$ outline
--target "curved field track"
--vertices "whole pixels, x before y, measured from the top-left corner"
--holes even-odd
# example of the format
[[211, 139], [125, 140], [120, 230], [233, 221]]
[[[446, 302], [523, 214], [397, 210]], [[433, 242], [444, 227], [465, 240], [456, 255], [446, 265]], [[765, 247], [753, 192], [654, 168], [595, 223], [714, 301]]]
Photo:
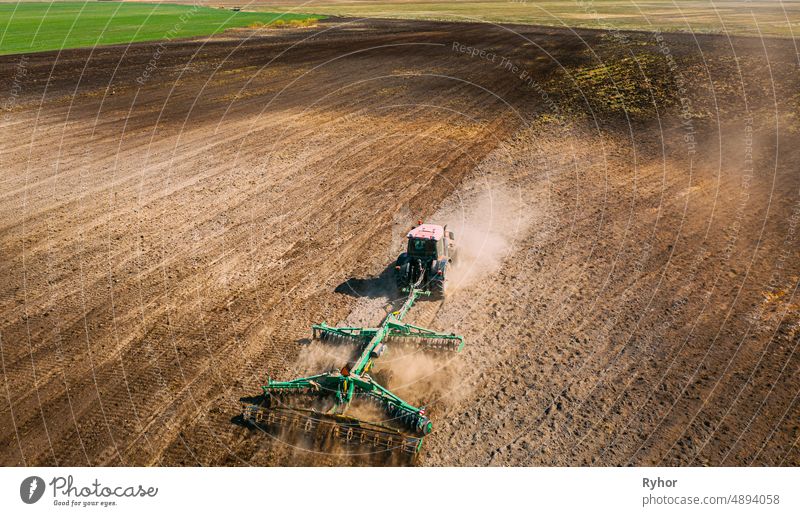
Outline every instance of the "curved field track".
[[[422, 465], [800, 465], [800, 309], [798, 305], [800, 194], [800, 63], [791, 41], [712, 36], [630, 34], [429, 22], [328, 20], [311, 30], [233, 31], [209, 39], [1, 57], [0, 190], [0, 465], [240, 465], [361, 463], [359, 458], [305, 452], [235, 424], [240, 397], [255, 394], [268, 375], [283, 379], [308, 372], [302, 346], [314, 321], [376, 321], [389, 305], [385, 273], [410, 223], [420, 218], [452, 225], [465, 253], [447, 301], [435, 306], [423, 302], [411, 315], [424, 324], [465, 335], [468, 345], [461, 355], [441, 363], [420, 357], [413, 383], [399, 386], [413, 403], [428, 402], [436, 430], [423, 444]], [[400, 358], [385, 368], [409, 368]]]

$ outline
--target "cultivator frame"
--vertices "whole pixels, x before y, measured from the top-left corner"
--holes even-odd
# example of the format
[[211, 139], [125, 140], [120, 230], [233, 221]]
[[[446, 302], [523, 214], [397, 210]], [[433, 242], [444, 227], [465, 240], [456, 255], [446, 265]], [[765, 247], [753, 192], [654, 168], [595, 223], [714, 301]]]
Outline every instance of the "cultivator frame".
[[[403, 323], [403, 319], [420, 296], [430, 296], [430, 291], [418, 289], [416, 285], [403, 290], [409, 295], [400, 309], [387, 315], [380, 326], [373, 328], [328, 326], [325, 322], [312, 326], [313, 337], [324, 341], [355, 344], [359, 349], [358, 355], [338, 371], [332, 371], [288, 381], [275, 381], [270, 378], [263, 388], [265, 404], [246, 404], [242, 414], [244, 421], [257, 427], [287, 427], [311, 436], [326, 439], [332, 438], [345, 444], [366, 445], [379, 450], [390, 451], [398, 450], [410, 455], [417, 455], [424, 436], [431, 432], [432, 424], [424, 406], [416, 407], [406, 402], [376, 381], [369, 373], [376, 359], [386, 352], [388, 344], [413, 345], [422, 350], [460, 352], [464, 346], [464, 338], [460, 335], [439, 333], [419, 326]], [[382, 410], [388, 417], [382, 422], [367, 422], [347, 414], [351, 404], [356, 399], [368, 401]], [[320, 410], [294, 407], [288, 401], [301, 395], [327, 400], [330, 406]]]

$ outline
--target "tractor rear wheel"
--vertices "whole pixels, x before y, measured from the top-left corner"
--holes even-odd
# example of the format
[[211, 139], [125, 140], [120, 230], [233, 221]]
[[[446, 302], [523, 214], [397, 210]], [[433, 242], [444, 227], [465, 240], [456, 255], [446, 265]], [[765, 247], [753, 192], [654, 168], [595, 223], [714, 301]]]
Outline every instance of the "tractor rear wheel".
[[430, 290], [433, 296], [438, 299], [444, 299], [446, 294], [446, 281], [443, 279], [433, 279], [430, 284]]
[[402, 293], [402, 289], [408, 287], [410, 280], [410, 263], [405, 263], [399, 267], [401, 268], [395, 272], [395, 278], [396, 290], [398, 295]]

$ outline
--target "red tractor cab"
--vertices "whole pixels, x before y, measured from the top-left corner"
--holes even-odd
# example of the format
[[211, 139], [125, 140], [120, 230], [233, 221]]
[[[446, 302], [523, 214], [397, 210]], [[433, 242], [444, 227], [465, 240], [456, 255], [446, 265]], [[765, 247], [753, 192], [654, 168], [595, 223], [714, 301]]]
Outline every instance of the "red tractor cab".
[[447, 230], [446, 226], [420, 223], [409, 231], [407, 235], [408, 244], [406, 252], [401, 254], [397, 259], [395, 266], [395, 276], [398, 289], [419, 288], [428, 289], [435, 297], [444, 298], [446, 291], [446, 280], [448, 266], [453, 263], [455, 256], [455, 246], [453, 233]]

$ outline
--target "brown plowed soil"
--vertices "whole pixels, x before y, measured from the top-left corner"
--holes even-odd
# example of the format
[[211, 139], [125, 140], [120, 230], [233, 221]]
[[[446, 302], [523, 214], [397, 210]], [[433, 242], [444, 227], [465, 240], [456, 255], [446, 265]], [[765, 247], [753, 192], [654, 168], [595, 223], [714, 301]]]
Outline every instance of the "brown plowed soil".
[[[397, 387], [414, 403], [427, 402], [437, 430], [425, 441], [420, 465], [800, 465], [800, 312], [798, 307], [800, 194], [800, 63], [792, 41], [714, 36], [631, 34], [430, 22], [329, 20], [310, 30], [232, 31], [210, 39], [1, 57], [0, 298], [0, 463], [7, 465], [239, 465], [360, 463], [358, 459], [302, 451], [236, 424], [240, 397], [255, 394], [267, 375], [283, 379], [306, 372], [301, 354], [312, 322], [378, 319], [390, 302], [384, 272], [401, 246], [403, 233], [416, 218], [451, 224], [464, 254], [444, 304], [421, 303], [410, 316], [424, 324], [465, 335], [468, 347], [457, 357], [386, 362], [414, 381]], [[486, 51], [474, 56], [453, 42]]]

